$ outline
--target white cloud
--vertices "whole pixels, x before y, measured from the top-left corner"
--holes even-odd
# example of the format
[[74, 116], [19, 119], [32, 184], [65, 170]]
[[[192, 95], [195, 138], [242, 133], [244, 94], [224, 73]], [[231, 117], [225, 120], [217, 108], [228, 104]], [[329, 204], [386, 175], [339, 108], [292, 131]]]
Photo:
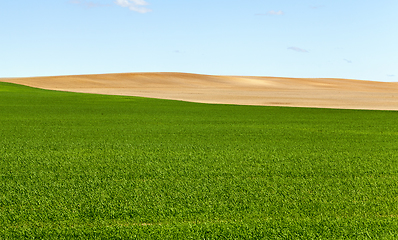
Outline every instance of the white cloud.
[[144, 13], [151, 12], [152, 10], [145, 7], [143, 7], [149, 4], [146, 1], [142, 0], [116, 0], [115, 3], [117, 5], [122, 7], [126, 7], [130, 9], [131, 11], [135, 11], [140, 13]]
[[395, 77], [395, 75], [393, 74], [389, 74], [386, 76], [391, 77]]
[[282, 11], [277, 11], [277, 12], [272, 10], [272, 11], [267, 12], [267, 15], [282, 15], [285, 13]]
[[348, 63], [352, 63], [352, 61], [347, 59], [342, 59]]
[[304, 49], [296, 47], [290, 47], [286, 49], [292, 50], [298, 52], [308, 53], [308, 51]]

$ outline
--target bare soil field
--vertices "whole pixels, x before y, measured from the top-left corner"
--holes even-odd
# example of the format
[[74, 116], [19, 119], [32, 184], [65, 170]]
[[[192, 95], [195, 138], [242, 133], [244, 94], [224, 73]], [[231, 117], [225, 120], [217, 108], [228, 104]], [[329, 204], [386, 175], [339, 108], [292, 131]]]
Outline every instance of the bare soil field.
[[342, 79], [322, 78], [292, 78], [270, 77], [205, 75], [182, 73], [122, 73], [116, 74], [81, 75], [44, 77], [18, 78], [1, 78], [0, 81], [25, 85], [45, 89], [86, 93], [137, 96], [155, 98], [179, 100], [194, 102], [248, 105], [306, 107], [329, 108], [360, 109], [394, 110], [398, 110], [398, 82], [382, 82]]

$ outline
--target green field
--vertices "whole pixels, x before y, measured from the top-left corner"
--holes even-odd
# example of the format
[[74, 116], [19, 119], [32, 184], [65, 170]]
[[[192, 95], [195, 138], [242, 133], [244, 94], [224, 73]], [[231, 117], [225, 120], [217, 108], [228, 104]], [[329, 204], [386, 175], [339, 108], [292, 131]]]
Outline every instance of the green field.
[[7, 83], [0, 83], [0, 239], [229, 239], [398, 239], [398, 112], [225, 105], [190, 103], [185, 102], [134, 97], [85, 94], [41, 90]]

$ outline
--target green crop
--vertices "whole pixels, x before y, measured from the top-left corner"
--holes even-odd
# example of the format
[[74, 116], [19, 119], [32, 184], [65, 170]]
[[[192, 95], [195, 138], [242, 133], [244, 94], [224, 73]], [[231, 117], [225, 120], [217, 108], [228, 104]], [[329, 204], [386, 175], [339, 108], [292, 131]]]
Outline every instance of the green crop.
[[398, 112], [392, 111], [346, 110], [204, 104], [134, 97], [71, 93], [44, 90], [0, 82], [0, 239], [243, 239], [398, 239]]

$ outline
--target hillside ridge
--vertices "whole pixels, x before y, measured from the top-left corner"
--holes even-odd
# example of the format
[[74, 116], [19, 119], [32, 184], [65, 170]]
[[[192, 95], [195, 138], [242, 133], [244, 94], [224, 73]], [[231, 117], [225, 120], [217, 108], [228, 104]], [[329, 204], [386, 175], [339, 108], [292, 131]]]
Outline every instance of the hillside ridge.
[[226, 104], [275, 106], [308, 107], [331, 108], [358, 109], [398, 110], [398, 82], [382, 82], [348, 79], [326, 78], [298, 78], [276, 77], [210, 75], [174, 72], [145, 72], [143, 73], [123, 73], [55, 76], [19, 78], [4, 78], [0, 81], [13, 83], [45, 89], [86, 93], [135, 96], [188, 101], [192, 102]]

